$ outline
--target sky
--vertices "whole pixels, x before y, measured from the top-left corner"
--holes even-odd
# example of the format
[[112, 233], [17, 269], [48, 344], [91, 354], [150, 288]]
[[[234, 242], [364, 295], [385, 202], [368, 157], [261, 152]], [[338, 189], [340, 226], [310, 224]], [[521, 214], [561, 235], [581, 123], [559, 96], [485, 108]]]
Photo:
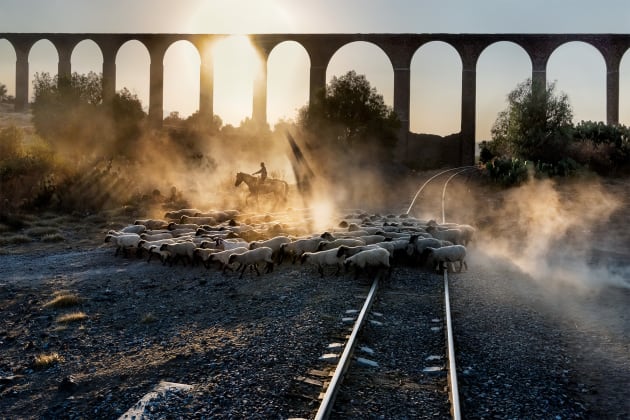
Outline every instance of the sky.
[[[630, 33], [630, 0], [391, 0], [177, 0], [0, 0], [0, 32], [82, 32], [213, 33], [236, 34], [269, 33]], [[460, 131], [461, 61], [451, 46], [441, 43], [430, 43], [417, 50], [411, 65], [411, 131], [444, 135]], [[568, 94], [574, 113], [574, 120], [605, 120], [605, 66], [602, 56], [592, 47], [579, 43], [568, 43], [554, 52], [547, 67], [547, 81], [556, 81], [556, 89]], [[506, 96], [516, 85], [531, 76], [531, 64], [524, 52], [514, 44], [498, 42], [483, 52], [477, 65], [477, 141], [490, 138], [490, 130], [498, 112], [506, 108]], [[252, 82], [257, 65], [245, 37], [234, 37], [217, 46], [215, 53], [214, 109], [224, 122], [237, 125], [252, 113]], [[305, 50], [295, 43], [283, 43], [271, 53], [268, 62], [268, 122], [272, 125], [280, 119], [294, 119], [297, 111], [308, 99], [309, 62]], [[199, 56], [189, 43], [181, 42], [170, 47], [164, 59], [165, 75], [164, 109], [166, 113], [176, 111], [185, 117], [198, 109]], [[365, 75], [390, 106], [393, 102], [393, 70], [384, 53], [372, 44], [359, 42], [343, 47], [334, 55], [327, 70], [327, 80], [353, 70]], [[124, 44], [117, 57], [117, 90], [127, 86], [148, 107], [148, 53], [138, 42]], [[79, 72], [102, 71], [102, 57], [95, 44], [85, 41], [78, 45], [72, 55], [72, 69]], [[31, 78], [34, 72], [56, 73], [57, 58], [51, 43], [40, 41], [32, 49], [29, 58]], [[620, 72], [620, 122], [630, 126], [630, 53], [625, 53]], [[15, 54], [7, 41], [0, 38], [0, 81], [14, 94]]]

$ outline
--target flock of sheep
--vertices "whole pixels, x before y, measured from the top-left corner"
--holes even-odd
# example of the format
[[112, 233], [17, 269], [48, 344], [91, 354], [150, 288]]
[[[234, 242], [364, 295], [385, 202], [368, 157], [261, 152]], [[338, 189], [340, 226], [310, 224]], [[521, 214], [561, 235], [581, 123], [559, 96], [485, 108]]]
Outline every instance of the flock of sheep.
[[146, 257], [148, 262], [157, 257], [164, 264], [203, 264], [206, 268], [215, 265], [224, 272], [228, 270], [240, 272], [240, 279], [248, 268], [259, 275], [262, 268], [267, 274], [284, 261], [313, 265], [323, 278], [326, 268], [333, 267], [336, 272], [354, 270], [357, 276], [362, 272], [375, 275], [382, 273], [389, 275], [392, 265], [404, 263], [421, 265], [440, 270], [459, 264], [458, 271], [466, 267], [466, 247], [476, 231], [472, 226], [452, 223], [444, 224], [416, 219], [405, 214], [384, 216], [357, 211], [347, 214], [336, 228], [314, 234], [308, 226], [312, 219], [306, 210], [296, 210], [282, 214], [265, 215], [243, 214], [236, 210], [202, 212], [195, 208], [167, 212], [163, 219], [141, 219], [119, 230], [108, 232], [104, 242], [112, 243], [116, 248], [115, 255]]

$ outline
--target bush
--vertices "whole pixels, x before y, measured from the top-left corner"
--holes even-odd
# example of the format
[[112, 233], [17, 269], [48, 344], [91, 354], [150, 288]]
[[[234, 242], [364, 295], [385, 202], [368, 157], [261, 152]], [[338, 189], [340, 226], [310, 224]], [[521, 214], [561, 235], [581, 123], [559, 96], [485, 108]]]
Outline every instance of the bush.
[[495, 182], [506, 187], [517, 186], [528, 180], [531, 169], [531, 163], [525, 160], [514, 158], [496, 158], [486, 164], [486, 170], [489, 177]]

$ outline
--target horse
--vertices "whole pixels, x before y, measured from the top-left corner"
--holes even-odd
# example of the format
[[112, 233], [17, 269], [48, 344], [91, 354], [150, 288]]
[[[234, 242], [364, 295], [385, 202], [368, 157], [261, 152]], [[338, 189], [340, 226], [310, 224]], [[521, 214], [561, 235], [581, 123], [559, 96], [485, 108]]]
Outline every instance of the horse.
[[235, 187], [238, 187], [243, 181], [249, 188], [250, 193], [246, 199], [246, 204], [250, 197], [254, 196], [257, 200], [259, 195], [269, 194], [273, 193], [277, 203], [277, 201], [287, 201], [288, 185], [286, 181], [271, 178], [267, 178], [263, 184], [261, 185], [258, 178], [252, 175], [238, 171], [236, 178]]

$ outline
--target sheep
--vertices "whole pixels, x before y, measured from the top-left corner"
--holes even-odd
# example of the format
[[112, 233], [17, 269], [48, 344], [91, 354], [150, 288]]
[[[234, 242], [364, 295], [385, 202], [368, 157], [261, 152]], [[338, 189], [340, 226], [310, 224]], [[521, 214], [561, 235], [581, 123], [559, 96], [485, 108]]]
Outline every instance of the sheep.
[[361, 236], [357, 238], [363, 241], [364, 241], [366, 245], [380, 243], [378, 242], [383, 242], [386, 238], [382, 235], [367, 235], [365, 236]]
[[146, 231], [146, 226], [142, 225], [128, 225], [120, 230], [121, 233], [127, 233], [140, 234]]
[[167, 243], [173, 243], [176, 241], [172, 238], [168, 238], [153, 240], [149, 240], [142, 238], [138, 243], [138, 257], [142, 257], [143, 250], [149, 253], [149, 259], [146, 261], [149, 262], [151, 257], [150, 252], [152, 247], [157, 247], [159, 248], [162, 244]]
[[268, 247], [272, 249], [273, 253], [273, 259], [277, 260], [282, 245], [291, 242], [290, 238], [286, 236], [276, 236], [276, 237], [263, 241], [255, 241], [250, 243], [249, 249], [255, 249], [261, 247]]
[[143, 225], [145, 226], [147, 230], [151, 230], [164, 229], [168, 226], [169, 222], [159, 219], [140, 219], [134, 221], [134, 225]]
[[159, 258], [163, 265], [170, 261], [172, 257], [172, 253], [170, 251], [166, 250], [160, 250], [160, 246], [158, 246], [152, 245], [149, 249], [149, 258], [147, 259], [147, 263], [149, 263], [154, 255], [158, 255]]
[[192, 263], [194, 250], [197, 248], [195, 243], [188, 241], [184, 241], [186, 242], [165, 243], [160, 246], [160, 251], [168, 251], [172, 254], [173, 260], [171, 261], [171, 265], [177, 262], [180, 258], [184, 258], [188, 261]]
[[178, 220], [180, 219], [182, 215], [193, 216], [201, 212], [197, 209], [179, 209], [181, 210], [170, 211], [166, 212], [164, 218]]
[[241, 254], [248, 251], [248, 247], [240, 247], [221, 251], [215, 252], [210, 254], [208, 261], [208, 263], [215, 261], [219, 262], [221, 265], [221, 271], [224, 272], [229, 266], [229, 259], [231, 255], [236, 254]]
[[266, 273], [272, 272], [274, 263], [272, 259], [273, 250], [268, 247], [259, 247], [254, 249], [245, 251], [241, 254], [231, 254], [228, 260], [228, 265], [236, 262], [241, 264], [241, 273], [239, 277], [241, 279], [247, 267], [253, 267], [259, 277], [260, 273], [258, 269], [257, 264], [262, 262], [266, 263]]
[[319, 273], [322, 278], [324, 277], [324, 266], [336, 266], [337, 268], [335, 275], [339, 274], [342, 265], [345, 257], [337, 255], [339, 251], [337, 248], [330, 249], [316, 252], [304, 252], [300, 259], [302, 264], [308, 263], [312, 265], [316, 265]]
[[182, 215], [179, 221], [179, 224], [187, 224], [208, 225], [218, 225], [217, 220], [213, 217], [202, 217]]
[[244, 246], [248, 248], [250, 247], [250, 244], [242, 240], [237, 240], [240, 238], [234, 238], [234, 240], [218, 238], [215, 239], [217, 246], [217, 248], [221, 250], [228, 250], [233, 249]]
[[314, 238], [308, 238], [298, 239], [294, 241], [287, 243], [282, 244], [280, 248], [279, 257], [279, 264], [283, 261], [285, 255], [292, 255], [292, 263], [295, 263], [297, 259], [305, 252], [316, 252], [322, 238], [316, 237]]
[[465, 260], [466, 254], [466, 248], [462, 245], [451, 245], [438, 248], [427, 247], [423, 252], [425, 255], [427, 260], [430, 261], [433, 267], [440, 271], [444, 270], [444, 263], [452, 272], [453, 265], [455, 262], [459, 262], [459, 268], [458, 272], [462, 272], [462, 267], [468, 268]]
[[336, 239], [332, 241], [321, 241], [318, 247], [318, 251], [334, 249], [339, 247], [343, 245], [350, 246], [358, 246], [365, 245], [365, 242], [363, 240], [352, 238], [342, 238], [340, 239]]
[[197, 224], [191, 223], [187, 224], [172, 222], [170, 223], [169, 223], [167, 228], [171, 231], [185, 229], [190, 230], [196, 232], [197, 230], [200, 226]]
[[347, 258], [344, 263], [346, 271], [352, 267], [355, 267], [355, 278], [358, 278], [360, 272], [368, 269], [369, 268], [373, 268], [378, 271], [385, 269], [389, 271], [391, 267], [390, 262], [390, 254], [388, 250], [378, 247], [371, 249], [367, 249]]
[[461, 224], [463, 225], [458, 225], [457, 229], [458, 229], [462, 232], [462, 236], [461, 238], [462, 242], [461, 244], [465, 246], [467, 246], [472, 239], [476, 231], [476, 229], [472, 226], [465, 224]]
[[372, 245], [349, 246], [343, 245], [337, 248], [337, 256], [346, 258], [368, 249], [373, 249], [378, 247], [378, 244], [370, 244]]
[[182, 228], [178, 229], [170, 230], [171, 234], [174, 238], [178, 238], [186, 236], [194, 235], [196, 233], [196, 229]]
[[170, 232], [166, 232], [164, 233], [152, 233], [150, 234], [146, 233], [142, 233], [140, 236], [142, 239], [149, 242], [164, 239], [169, 239], [173, 238], [173, 234]]
[[210, 264], [210, 257], [216, 253], [220, 251], [216, 249], [211, 249], [201, 248], [197, 247], [193, 252], [193, 261], [200, 261], [204, 265], [207, 270]]
[[430, 234], [436, 239], [445, 240], [451, 242], [455, 244], [461, 244], [463, 239], [463, 232], [459, 229], [452, 229], [440, 230], [435, 226], [428, 226], [426, 230]]
[[118, 256], [118, 253], [122, 251], [125, 256], [127, 255], [127, 251], [131, 248], [137, 248], [138, 244], [141, 239], [139, 235], [135, 233], [111, 233], [111, 231], [105, 238], [104, 242], [113, 242], [116, 246], [116, 250], [114, 256]]
[[439, 248], [444, 245], [442, 241], [438, 239], [434, 238], [419, 238], [414, 234], [409, 241], [406, 251], [409, 257], [415, 256], [420, 264], [424, 264], [425, 260], [422, 253], [428, 247]]

